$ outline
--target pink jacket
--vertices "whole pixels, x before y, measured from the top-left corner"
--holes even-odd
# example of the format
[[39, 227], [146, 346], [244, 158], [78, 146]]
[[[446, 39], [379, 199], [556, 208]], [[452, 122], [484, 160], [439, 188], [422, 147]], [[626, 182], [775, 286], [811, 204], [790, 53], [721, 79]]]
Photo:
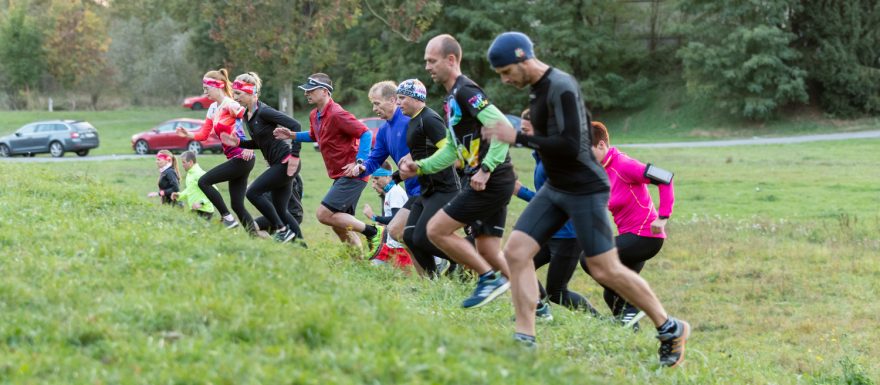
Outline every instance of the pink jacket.
[[[644, 237], [665, 238], [665, 233], [655, 234], [651, 233], [651, 223], [658, 218], [658, 212], [655, 208], [647, 187], [651, 181], [644, 176], [646, 165], [632, 158], [621, 152], [615, 147], [611, 147], [602, 161], [603, 166], [607, 172], [611, 186], [609, 202], [609, 209], [620, 234], [629, 233]], [[670, 216], [674, 205], [674, 192], [673, 183], [668, 185], [658, 184], [660, 205], [659, 216]]]

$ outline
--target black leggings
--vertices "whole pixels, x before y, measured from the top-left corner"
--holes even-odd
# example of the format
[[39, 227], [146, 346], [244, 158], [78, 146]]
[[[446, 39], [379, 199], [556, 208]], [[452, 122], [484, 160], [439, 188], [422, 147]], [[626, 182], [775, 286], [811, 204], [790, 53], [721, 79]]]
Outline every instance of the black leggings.
[[253, 219], [246, 209], [244, 203], [245, 194], [247, 189], [247, 183], [249, 174], [253, 168], [255, 163], [254, 159], [247, 161], [237, 158], [232, 158], [208, 171], [199, 179], [198, 186], [217, 209], [221, 216], [229, 215], [229, 211], [220, 193], [212, 185], [224, 182], [228, 182], [228, 187], [231, 205], [241, 224], [249, 230], [253, 228]]
[[[292, 193], [288, 203], [288, 211], [298, 223], [301, 225], [303, 221], [303, 209], [301, 201], [302, 197], [302, 181], [300, 173], [298, 172], [294, 175]], [[275, 229], [270, 221], [265, 216], [261, 216], [254, 219], [259, 229], [274, 233]], [[272, 193], [270, 192], [263, 193], [263, 197], [268, 200], [272, 200]]]
[[429, 276], [433, 276], [436, 272], [436, 265], [433, 257], [435, 256], [449, 260], [451, 259], [442, 251], [438, 248], [428, 239], [426, 226], [428, 222], [442, 207], [456, 196], [458, 192], [435, 192], [427, 197], [422, 196], [412, 204], [403, 235], [404, 243], [408, 246], [416, 261], [425, 271]]
[[[298, 239], [302, 239], [302, 234], [298, 223], [288, 210], [288, 206], [291, 196], [294, 177], [287, 175], [287, 164], [275, 164], [266, 169], [250, 186], [247, 190], [246, 195], [248, 199], [270, 223], [272, 228], [277, 229], [286, 226], [295, 233]], [[266, 191], [271, 193], [271, 202], [265, 196]]]
[[[618, 235], [615, 239], [617, 250], [621, 263], [638, 274], [642, 270], [647, 260], [651, 259], [659, 252], [662, 247], [664, 240], [663, 238], [644, 237], [629, 233]], [[634, 306], [628, 303], [614, 291], [607, 287], [602, 286], [605, 288], [603, 296], [605, 301], [615, 316], [619, 316], [625, 312], [630, 312], [636, 309]], [[581, 264], [584, 270], [589, 274], [589, 271], [586, 264], [586, 258], [581, 258]]]
[[546, 289], [538, 282], [541, 298], [547, 298], [552, 302], [566, 307], [573, 310], [583, 310], [597, 315], [598, 313], [589, 301], [577, 292], [568, 290], [567, 285], [576, 269], [581, 252], [581, 248], [576, 238], [552, 238], [543, 245], [533, 260], [536, 270], [545, 265], [549, 264], [546, 281]]

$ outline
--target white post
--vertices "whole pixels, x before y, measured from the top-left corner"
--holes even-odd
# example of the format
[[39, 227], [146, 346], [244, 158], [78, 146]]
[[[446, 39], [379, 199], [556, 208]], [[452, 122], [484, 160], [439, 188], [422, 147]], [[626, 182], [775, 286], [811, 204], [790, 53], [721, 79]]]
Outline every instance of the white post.
[[53, 112], [53, 100], [50, 96], [48, 99], [48, 110], [49, 112]]

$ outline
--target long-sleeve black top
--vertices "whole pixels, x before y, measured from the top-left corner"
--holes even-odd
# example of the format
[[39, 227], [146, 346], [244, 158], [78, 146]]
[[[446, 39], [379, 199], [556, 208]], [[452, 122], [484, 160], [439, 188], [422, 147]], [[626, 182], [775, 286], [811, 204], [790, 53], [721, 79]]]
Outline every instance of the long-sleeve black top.
[[251, 140], [241, 140], [239, 147], [253, 149], [260, 149], [265, 160], [271, 165], [279, 164], [289, 155], [299, 158], [300, 150], [300, 143], [287, 140], [279, 140], [275, 138], [273, 132], [276, 127], [281, 126], [296, 132], [302, 131], [298, 121], [289, 116], [274, 109], [262, 102], [257, 102], [256, 111], [248, 118], [249, 111], [244, 115], [247, 129]]
[[162, 203], [173, 204], [171, 197], [172, 193], [180, 191], [179, 186], [179, 178], [173, 167], [169, 167], [161, 172], [158, 182], [158, 188], [165, 193], [161, 198]]

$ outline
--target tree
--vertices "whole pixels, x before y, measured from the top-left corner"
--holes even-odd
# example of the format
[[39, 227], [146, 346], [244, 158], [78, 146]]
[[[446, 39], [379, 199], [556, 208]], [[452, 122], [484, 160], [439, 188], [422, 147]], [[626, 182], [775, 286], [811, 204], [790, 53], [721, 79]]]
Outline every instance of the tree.
[[803, 1], [803, 10], [797, 14], [794, 23], [794, 29], [799, 37], [797, 45], [805, 57], [805, 65], [808, 70], [820, 103], [825, 110], [836, 115], [849, 116], [880, 112], [880, 33], [877, 27], [880, 23], [880, 8], [876, 1], [856, 0], [842, 2], [836, 1], [815, 1]]
[[806, 71], [797, 65], [800, 55], [791, 45], [796, 36], [789, 31], [791, 14], [795, 11], [797, 4], [792, 0], [769, 2], [754, 0], [737, 0], [720, 2], [711, 0], [685, 0], [682, 5], [682, 11], [691, 16], [692, 23], [689, 35], [690, 42], [678, 52], [684, 64], [684, 75], [690, 95], [701, 97], [708, 97], [715, 100], [716, 104], [733, 115], [753, 119], [765, 119], [773, 116], [780, 107], [792, 102], [804, 102], [808, 100], [805, 83]]
[[43, 73], [46, 69], [45, 54], [43, 50], [43, 36], [35, 20], [27, 16], [25, 7], [12, 7], [5, 20], [0, 20], [0, 68], [4, 75], [3, 87], [8, 95], [12, 109], [26, 108], [29, 102], [32, 89], [36, 87]]
[[91, 2], [78, 0], [57, 0], [52, 2], [49, 12], [52, 27], [50, 33], [45, 42], [49, 72], [63, 87], [75, 89], [80, 86], [83, 79], [95, 76], [105, 68], [106, 53], [109, 48], [110, 40], [107, 35], [105, 22], [97, 12], [101, 10], [99, 6]]

